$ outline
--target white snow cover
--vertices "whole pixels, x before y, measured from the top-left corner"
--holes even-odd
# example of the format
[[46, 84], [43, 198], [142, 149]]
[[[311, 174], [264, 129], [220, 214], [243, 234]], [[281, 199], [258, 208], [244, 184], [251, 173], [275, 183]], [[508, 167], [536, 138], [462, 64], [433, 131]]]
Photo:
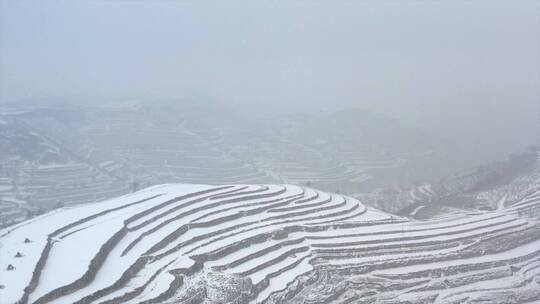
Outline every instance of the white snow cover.
[[[334, 269], [353, 269], [373, 264], [375, 268], [361, 277], [367, 279], [461, 265], [470, 265], [515, 259], [525, 264], [531, 256], [540, 255], [540, 237], [498, 252], [477, 256], [471, 255], [461, 258], [462, 253], [472, 252], [476, 245], [514, 233], [523, 235], [537, 228], [538, 221], [522, 216], [515, 210], [540, 204], [540, 200], [530, 198], [524, 203], [492, 211], [455, 214], [443, 219], [419, 222], [393, 216], [365, 206], [353, 198], [290, 185], [203, 185], [171, 184], [157, 186], [104, 202], [60, 209], [0, 231], [0, 297], [2, 304], [27, 299], [26, 303], [107, 303], [112, 302], [137, 303], [165, 297], [171, 301], [182, 302], [212, 280], [212, 285], [222, 286], [205, 295], [218, 303], [230, 288], [237, 288], [238, 294], [247, 294], [253, 303], [269, 300], [294, 283], [299, 284], [299, 277], [311, 275], [322, 266]], [[523, 276], [539, 273], [535, 267], [536, 259], [522, 269]], [[468, 288], [456, 287], [456, 292], [468, 292]], [[448, 290], [445, 295], [454, 298]], [[394, 265], [377, 269], [383, 265]]]

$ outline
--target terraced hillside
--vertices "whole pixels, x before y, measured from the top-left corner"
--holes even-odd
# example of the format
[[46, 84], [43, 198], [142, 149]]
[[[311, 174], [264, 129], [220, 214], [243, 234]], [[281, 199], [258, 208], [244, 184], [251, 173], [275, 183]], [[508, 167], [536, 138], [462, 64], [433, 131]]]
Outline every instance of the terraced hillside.
[[392, 213], [419, 219], [428, 219], [439, 214], [445, 215], [454, 212], [459, 212], [463, 209], [470, 209], [493, 210], [502, 208], [508, 205], [512, 205], [540, 187], [540, 147], [533, 147], [519, 154], [512, 155], [506, 160], [472, 169], [437, 180], [427, 181], [404, 187], [380, 188], [368, 193], [359, 196], [360, 199], [368, 204]]
[[417, 175], [431, 175], [430, 170], [446, 172], [440, 157], [452, 155], [448, 146], [435, 136], [385, 117], [357, 110], [351, 110], [338, 113], [296, 117], [277, 115], [270, 117], [258, 117], [262, 113], [246, 115], [222, 106], [179, 101], [170, 103], [142, 103], [129, 106], [108, 107], [104, 106], [78, 107], [72, 106], [18, 107], [19, 112], [5, 116], [22, 122], [64, 147], [95, 168], [128, 182], [133, 179], [144, 186], [165, 183], [210, 183], [214, 184], [233, 183], [278, 183], [309, 184], [321, 189], [348, 193], [357, 192], [359, 188], [380, 182], [391, 183]]
[[35, 130], [23, 121], [0, 115], [0, 228], [19, 222], [36, 214], [40, 214], [59, 206], [93, 202], [121, 195], [129, 191], [128, 183], [124, 182], [82, 159], [52, 139]]
[[229, 185], [219, 186], [172, 184], [152, 187], [129, 195], [99, 203], [62, 208], [0, 231], [0, 298], [2, 303], [312, 303], [530, 303], [540, 298], [540, 224], [538, 219], [540, 204], [540, 188], [499, 210], [462, 213], [431, 221], [414, 221], [389, 215], [368, 207], [350, 197], [289, 185]]
[[109, 106], [103, 105], [84, 106], [59, 104], [45, 102], [42, 106], [20, 104], [4, 105], [0, 112], [0, 207], [7, 212], [0, 214], [0, 227], [5, 227], [62, 205], [70, 205], [102, 200], [122, 195], [137, 189], [163, 183], [246, 184], [287, 183], [308, 186], [323, 190], [354, 195], [382, 185], [408, 183], [415, 180], [454, 168], [445, 157], [456, 154], [450, 151], [447, 144], [427, 132], [415, 129], [386, 117], [355, 110], [326, 114], [295, 116], [291, 114], [265, 116], [261, 113], [242, 114], [239, 110], [221, 106], [180, 101]]

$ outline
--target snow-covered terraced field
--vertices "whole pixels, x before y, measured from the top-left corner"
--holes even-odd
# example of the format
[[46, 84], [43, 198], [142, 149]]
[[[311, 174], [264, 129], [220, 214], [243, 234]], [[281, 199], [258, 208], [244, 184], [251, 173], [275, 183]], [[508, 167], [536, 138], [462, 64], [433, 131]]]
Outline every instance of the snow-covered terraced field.
[[114, 199], [98, 203], [62, 208], [0, 231], [0, 303], [13, 303], [256, 303], [531, 303], [540, 299], [540, 225], [537, 211], [540, 205], [540, 193], [532, 192], [521, 200], [493, 211], [472, 211], [430, 221], [415, 221], [390, 215], [371, 208], [352, 198], [292, 185], [225, 185], [221, 186], [170, 184], [153, 187]]

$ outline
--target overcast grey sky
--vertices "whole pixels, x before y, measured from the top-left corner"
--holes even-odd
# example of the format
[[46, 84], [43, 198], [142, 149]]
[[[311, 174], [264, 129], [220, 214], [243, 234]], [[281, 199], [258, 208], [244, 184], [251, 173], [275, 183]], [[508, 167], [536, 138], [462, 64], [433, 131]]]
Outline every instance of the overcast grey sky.
[[495, 148], [521, 146], [540, 138], [540, 1], [218, 1], [10, 1], [0, 0], [0, 101], [11, 101], [26, 98], [90, 96], [121, 100], [207, 96], [237, 106], [256, 108], [271, 107], [278, 110], [312, 108], [330, 110], [353, 106], [379, 112], [451, 135], [467, 134], [469, 142], [482, 142]]

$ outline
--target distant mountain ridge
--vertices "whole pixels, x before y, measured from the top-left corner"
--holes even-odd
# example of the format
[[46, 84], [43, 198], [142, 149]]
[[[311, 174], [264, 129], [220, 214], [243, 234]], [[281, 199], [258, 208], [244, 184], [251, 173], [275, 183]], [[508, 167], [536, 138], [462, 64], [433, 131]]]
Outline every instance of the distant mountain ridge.
[[[401, 184], [440, 175], [454, 169], [457, 157], [445, 143], [428, 132], [407, 126], [383, 116], [355, 109], [335, 113], [318, 115], [296, 114], [271, 115], [264, 112], [252, 115], [209, 101], [198, 103], [192, 100], [180, 102], [134, 103], [130, 105], [116, 105], [84, 106], [42, 103], [38, 106], [13, 105], [0, 116], [13, 123], [2, 126], [7, 135], [16, 124], [22, 133], [36, 135], [27, 138], [36, 140], [23, 146], [43, 147], [40, 138], [44, 140], [55, 155], [46, 167], [40, 161], [12, 160], [0, 152], [0, 165], [9, 166], [13, 170], [0, 172], [0, 187], [10, 188], [8, 195], [25, 204], [9, 202], [9, 209], [46, 211], [55, 206], [77, 204], [119, 195], [141, 187], [164, 183], [287, 183], [313, 186], [325, 190], [353, 194], [382, 185]], [[5, 225], [22, 220], [28, 212], [15, 212], [22, 216], [0, 218], [0, 224]], [[0, 136], [0, 142], [5, 142], [6, 137]], [[22, 141], [13, 145], [23, 145]]]

